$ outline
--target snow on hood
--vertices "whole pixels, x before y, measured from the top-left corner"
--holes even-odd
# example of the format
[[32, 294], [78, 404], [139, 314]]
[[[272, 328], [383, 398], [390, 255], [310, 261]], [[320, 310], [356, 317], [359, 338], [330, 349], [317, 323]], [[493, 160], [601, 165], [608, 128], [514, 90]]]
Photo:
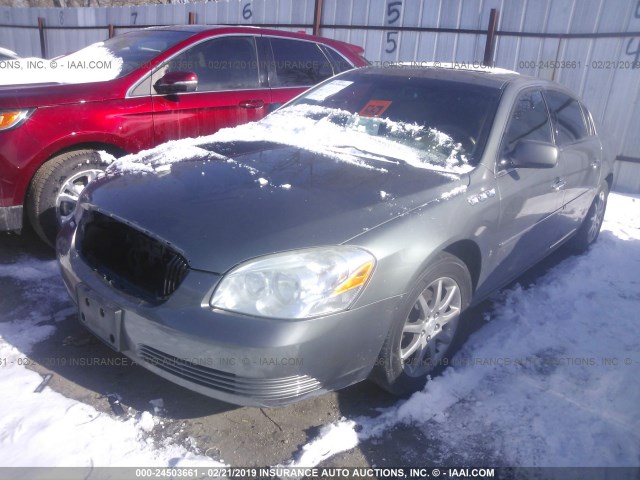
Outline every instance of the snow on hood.
[[142, 151], [136, 154], [131, 154], [117, 159], [106, 152], [100, 152], [101, 159], [109, 165], [105, 172], [106, 175], [125, 173], [141, 173], [146, 174], [150, 173], [163, 174], [170, 172], [172, 163], [188, 160], [198, 159], [202, 160], [211, 159], [227, 160], [227, 158], [214, 152], [205, 149], [197, 145], [206, 136], [198, 139], [185, 139], [168, 142], [154, 148]]
[[[129, 172], [160, 173], [171, 170], [166, 166], [175, 162], [197, 158], [202, 159], [227, 158], [204, 149], [210, 143], [257, 142], [274, 142], [321, 154], [365, 168], [386, 172], [385, 165], [405, 163], [414, 167], [433, 170], [448, 174], [463, 174], [473, 169], [463, 152], [461, 145], [454, 142], [451, 137], [435, 129], [422, 127], [412, 124], [358, 116], [346, 111], [310, 105], [296, 105], [277, 111], [258, 122], [249, 123], [232, 128], [225, 128], [210, 136], [169, 142], [153, 149], [125, 157], [113, 163], [107, 173]], [[371, 135], [371, 130], [377, 130], [382, 125], [390, 137], [406, 138], [405, 144], [384, 136]], [[424, 144], [424, 150], [410, 144]]]
[[98, 42], [69, 55], [52, 60], [36, 58], [17, 59], [7, 62], [0, 78], [0, 85], [17, 85], [47, 83], [74, 84], [80, 83], [103, 82], [117, 78], [120, 74], [123, 63], [122, 59], [113, 55], [110, 50], [103, 46], [104, 42]]

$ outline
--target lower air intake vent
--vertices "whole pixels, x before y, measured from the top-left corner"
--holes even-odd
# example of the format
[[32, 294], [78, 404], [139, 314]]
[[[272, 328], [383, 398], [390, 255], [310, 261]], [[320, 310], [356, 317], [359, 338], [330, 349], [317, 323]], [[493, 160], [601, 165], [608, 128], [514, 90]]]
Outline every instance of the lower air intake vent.
[[114, 287], [151, 302], [163, 301], [177, 289], [188, 273], [188, 265], [185, 259], [168, 245], [145, 234], [126, 224], [98, 212], [86, 212], [80, 223], [76, 240], [76, 244], [82, 258]]
[[237, 395], [242, 395], [257, 399], [274, 401], [294, 398], [319, 389], [322, 385], [317, 380], [305, 375], [300, 375], [278, 378], [264, 379], [244, 377], [217, 370], [170, 355], [146, 345], [139, 345], [139, 357], [149, 364], [173, 375], [189, 382], [216, 390]]

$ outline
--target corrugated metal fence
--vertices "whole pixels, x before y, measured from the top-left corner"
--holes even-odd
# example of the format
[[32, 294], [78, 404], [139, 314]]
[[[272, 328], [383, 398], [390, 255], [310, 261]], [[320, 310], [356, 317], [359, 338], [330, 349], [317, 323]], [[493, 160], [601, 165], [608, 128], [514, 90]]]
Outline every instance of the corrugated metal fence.
[[[582, 96], [598, 120], [613, 136], [618, 153], [616, 189], [640, 192], [640, 0], [240, 0], [217, 0], [206, 3], [97, 8], [39, 9], [0, 8], [0, 45], [14, 50], [24, 56], [41, 56], [41, 30], [48, 58], [70, 52], [109, 36], [109, 24], [114, 34], [143, 26], [189, 23], [262, 25], [311, 32], [318, 21], [321, 35], [365, 46], [367, 58], [375, 62], [404, 61], [481, 62], [484, 57], [491, 9], [499, 10], [495, 43], [495, 65], [561, 82]], [[318, 7], [322, 15], [316, 17]]]

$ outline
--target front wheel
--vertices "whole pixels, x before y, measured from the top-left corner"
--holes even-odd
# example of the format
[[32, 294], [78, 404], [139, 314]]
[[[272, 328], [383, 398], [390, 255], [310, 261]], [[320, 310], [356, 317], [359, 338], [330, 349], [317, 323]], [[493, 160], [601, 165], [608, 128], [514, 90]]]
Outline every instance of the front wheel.
[[428, 375], [435, 375], [447, 365], [449, 357], [454, 351], [461, 324], [461, 314], [470, 303], [472, 288], [470, 276], [466, 265], [455, 256], [442, 252], [427, 268], [407, 298], [388, 334], [370, 378], [392, 394], [403, 395], [417, 391], [424, 387]]
[[44, 163], [35, 174], [28, 192], [26, 206], [28, 218], [34, 229], [40, 238], [51, 246], [55, 245], [55, 239], [60, 226], [71, 218], [82, 190], [106, 168], [106, 163], [102, 161], [98, 152], [91, 150], [78, 150], [61, 154]]

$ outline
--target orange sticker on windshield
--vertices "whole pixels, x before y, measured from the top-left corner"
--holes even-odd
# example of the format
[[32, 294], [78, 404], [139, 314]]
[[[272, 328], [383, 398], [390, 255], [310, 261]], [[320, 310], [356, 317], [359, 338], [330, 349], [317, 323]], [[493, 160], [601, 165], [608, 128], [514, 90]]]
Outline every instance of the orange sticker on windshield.
[[378, 117], [384, 113], [392, 103], [391, 101], [371, 100], [364, 107], [359, 113], [360, 116], [371, 117]]

